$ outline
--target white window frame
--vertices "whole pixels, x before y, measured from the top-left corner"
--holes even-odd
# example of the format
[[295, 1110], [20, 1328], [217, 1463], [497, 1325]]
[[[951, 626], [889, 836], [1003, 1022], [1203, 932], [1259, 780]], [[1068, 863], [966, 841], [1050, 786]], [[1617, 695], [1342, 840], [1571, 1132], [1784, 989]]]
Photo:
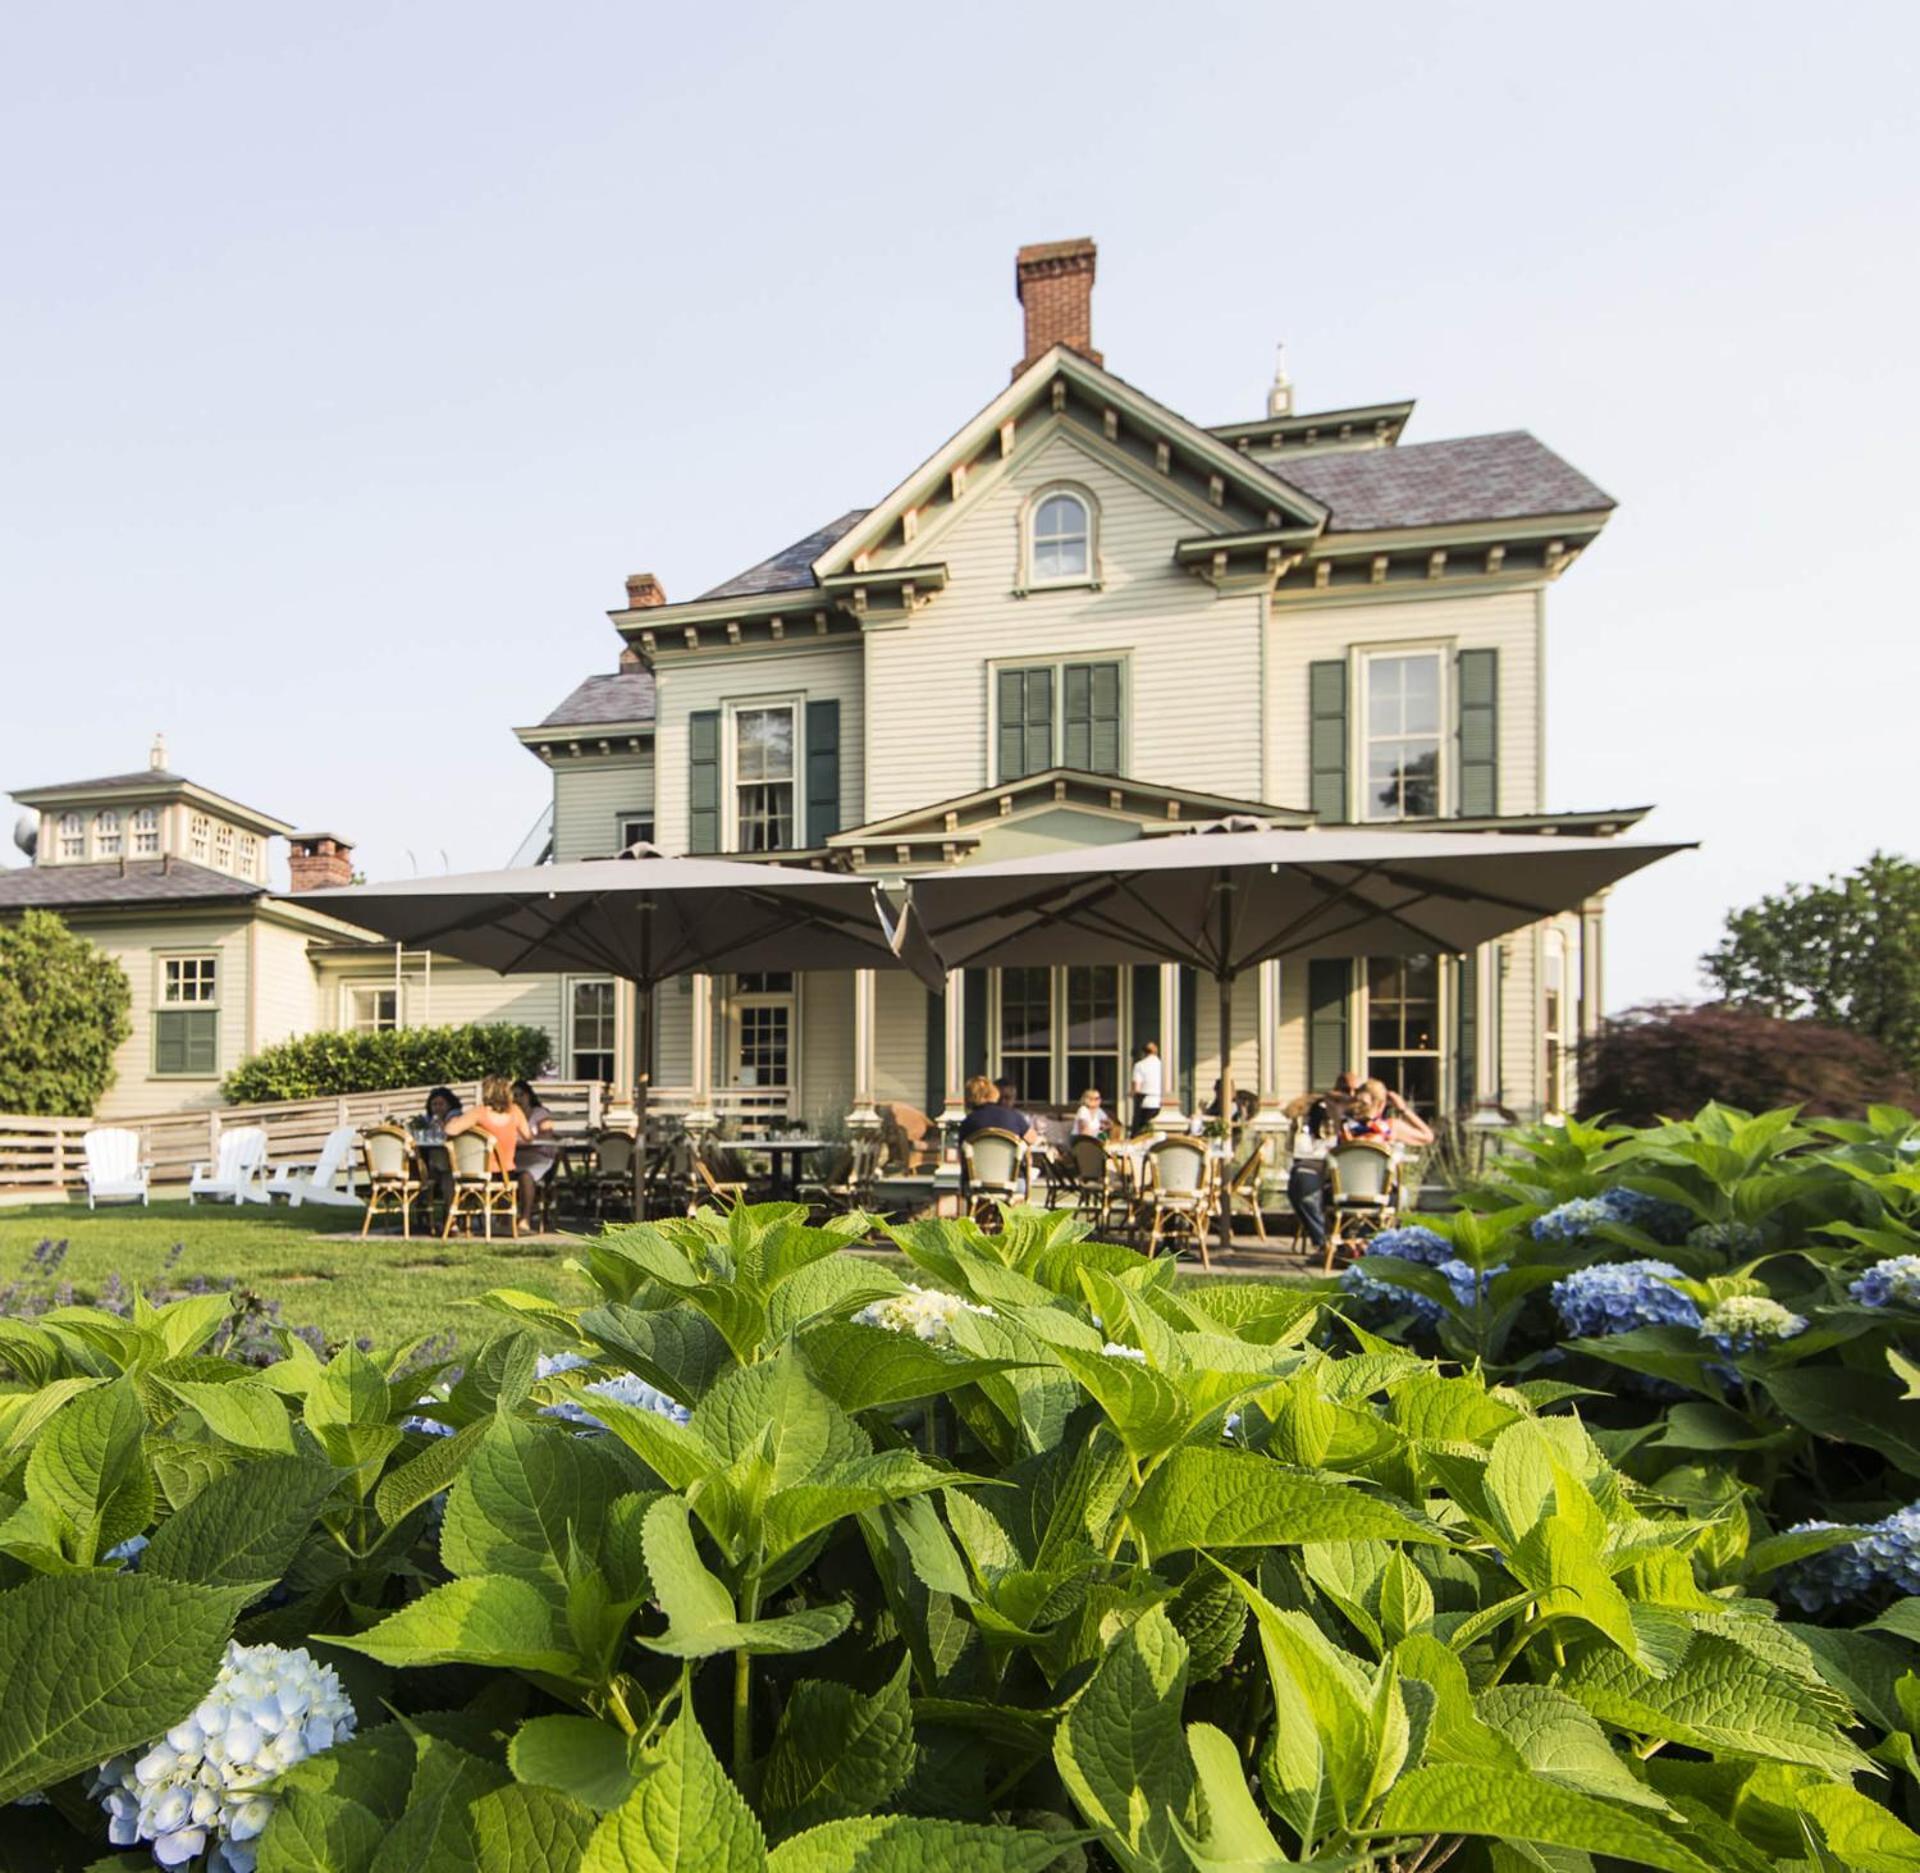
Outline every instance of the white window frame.
[[[1382, 1051], [1401, 1057], [1436, 1058], [1436, 1110], [1420, 1115], [1432, 1124], [1454, 1109], [1454, 1056], [1448, 1039], [1454, 1032], [1455, 973], [1446, 954], [1435, 952], [1435, 1048], [1428, 1050], [1395, 1049]], [[1352, 970], [1349, 1004], [1349, 1041], [1350, 1070], [1363, 1077], [1369, 1074], [1374, 1051], [1370, 1044], [1371, 1015], [1369, 957], [1360, 957]], [[1403, 962], [1406, 958], [1386, 958]]]
[[236, 868], [237, 832], [229, 822], [219, 821], [214, 824], [212, 849], [216, 868], [232, 874]]
[[[792, 985], [786, 990], [741, 989], [738, 974], [727, 978], [723, 1003], [726, 1073], [725, 1084], [734, 1089], [781, 1091], [788, 1095], [790, 1110], [799, 1102], [802, 1071], [801, 977], [792, 971], [756, 971], [756, 975], [788, 974]], [[783, 1087], [758, 1082], [748, 1089], [743, 1079], [744, 1012], [749, 1009], [786, 1008], [788, 1021], [788, 1078]]]
[[188, 817], [188, 856], [192, 862], [204, 865], [211, 865], [211, 847], [213, 823], [210, 816], [195, 812]]
[[[570, 976], [563, 979], [566, 1077], [576, 1079], [586, 1077], [578, 1072], [578, 1057], [583, 1051], [605, 1056], [609, 1068], [603, 1084], [618, 1084], [620, 1001], [617, 980], [609, 976]], [[584, 1048], [580, 1045], [576, 996], [579, 990], [589, 987], [605, 988], [609, 998], [607, 1047]]]
[[[1019, 577], [1015, 590], [1020, 597], [1032, 592], [1068, 589], [1099, 589], [1101, 585], [1100, 527], [1100, 504], [1091, 490], [1082, 483], [1067, 480], [1050, 482], [1033, 491], [1021, 509], [1019, 525]], [[1047, 501], [1065, 495], [1081, 504], [1087, 520], [1087, 562], [1085, 572], [1058, 576], [1040, 577], [1035, 566], [1036, 532], [1040, 510]]]
[[240, 875], [249, 879], [259, 880], [260, 874], [260, 844], [257, 835], [243, 831], [237, 834], [236, 847], [236, 864]]
[[121, 816], [117, 809], [103, 807], [93, 814], [91, 833], [93, 857], [103, 860], [120, 858], [125, 852], [125, 833]]
[[86, 856], [87, 827], [85, 817], [77, 812], [70, 811], [60, 815], [55, 822], [57, 857], [63, 862], [83, 861]]
[[[1551, 924], [1541, 931], [1539, 962], [1540, 1109], [1545, 1116], [1562, 1116], [1571, 1111], [1576, 1101], [1575, 1065], [1578, 1033], [1577, 1023], [1579, 956], [1577, 945], [1564, 928]], [[1548, 972], [1556, 959], [1560, 969], [1558, 1024], [1553, 1023]]]
[[[615, 852], [624, 852], [639, 838], [648, 843], [656, 843], [657, 822], [654, 809], [650, 808], [623, 810], [615, 814]], [[646, 831], [629, 838], [628, 829], [644, 825]]]
[[140, 807], [130, 816], [129, 835], [129, 852], [132, 857], [157, 856], [161, 850], [161, 825], [158, 810], [152, 807]]
[[1012, 656], [991, 660], [986, 666], [988, 786], [1017, 785], [1021, 782], [1005, 780], [999, 773], [999, 674], [1004, 670], [1052, 669], [1053, 705], [1050, 732], [1050, 767], [1064, 766], [1065, 718], [1064, 671], [1069, 664], [1117, 664], [1120, 674], [1120, 762], [1112, 780], [1122, 780], [1132, 775], [1131, 746], [1131, 652], [1092, 650], [1073, 654]]
[[[200, 1081], [220, 1078], [220, 1024], [223, 960], [218, 950], [186, 949], [154, 952], [153, 1020], [149, 1064], [151, 1078]], [[214, 1065], [206, 1072], [163, 1073], [158, 1066], [161, 1015], [173, 1012], [214, 1014]], [[169, 967], [188, 963], [211, 964], [210, 994], [169, 995]], [[203, 979], [196, 974], [194, 981], [196, 987]]]
[[[404, 984], [397, 984], [391, 974], [346, 978], [340, 984], [338, 1030], [344, 1032], [366, 1032], [395, 1031], [407, 1025]], [[382, 994], [394, 997], [394, 1019], [390, 1024], [379, 1021], [377, 1017], [370, 1023], [361, 1020], [356, 1008], [361, 996]]]
[[760, 782], [742, 782], [738, 773], [738, 720], [741, 715], [785, 709], [792, 717], [793, 774], [788, 784], [792, 787], [792, 845], [765, 849], [789, 851], [800, 850], [804, 839], [806, 750], [804, 744], [806, 693], [786, 693], [728, 699], [723, 705], [722, 780], [722, 850], [730, 852], [744, 851], [740, 837], [739, 796], [740, 786], [768, 784]]
[[1350, 688], [1354, 701], [1349, 723], [1349, 783], [1355, 825], [1425, 824], [1430, 816], [1374, 817], [1370, 812], [1371, 794], [1368, 757], [1372, 738], [1369, 730], [1371, 666], [1376, 659], [1431, 656], [1438, 665], [1435, 795], [1435, 820], [1457, 814], [1454, 736], [1448, 729], [1454, 719], [1453, 682], [1454, 643], [1449, 639], [1422, 638], [1357, 646], [1354, 651]]
[[[1048, 1104], [1059, 1111], [1071, 1111], [1078, 1103], [1084, 1087], [1068, 1083], [1068, 1066], [1077, 1051], [1070, 1046], [1068, 987], [1070, 969], [1081, 965], [1046, 965], [1050, 976], [1048, 1052], [1049, 1077], [1056, 1091]], [[1133, 1012], [1131, 978], [1122, 970], [1117, 983], [1117, 1040], [1114, 1052], [1116, 1083], [1100, 1086], [1107, 1109], [1119, 1114], [1129, 1094], [1130, 1072], [1135, 1050], [1131, 1028]], [[988, 971], [986, 1027], [990, 1068], [996, 1078], [1004, 1075], [1003, 1037], [1002, 970], [997, 967]]]

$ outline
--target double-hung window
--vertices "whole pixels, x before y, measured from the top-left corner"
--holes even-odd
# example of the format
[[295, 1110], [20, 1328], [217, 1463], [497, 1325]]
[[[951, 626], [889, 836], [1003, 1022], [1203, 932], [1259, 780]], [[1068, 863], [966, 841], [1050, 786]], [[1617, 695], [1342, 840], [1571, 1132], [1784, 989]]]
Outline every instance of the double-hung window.
[[571, 982], [569, 1008], [571, 1078], [610, 1085], [615, 1075], [616, 1003], [615, 985], [611, 979], [582, 979]]
[[1428, 1115], [1438, 1112], [1441, 1094], [1440, 968], [1436, 956], [1370, 957], [1366, 964], [1367, 1006], [1366, 1073], [1399, 1093], [1415, 1110]]
[[154, 1073], [166, 1077], [216, 1077], [219, 1070], [219, 971], [217, 954], [209, 953], [164, 955], [158, 959], [159, 978], [154, 1020]]
[[189, 856], [193, 862], [204, 865], [209, 862], [212, 831], [212, 822], [208, 816], [194, 813], [189, 819]]
[[157, 811], [151, 807], [143, 807], [136, 810], [132, 819], [132, 852], [135, 857], [158, 855], [160, 848], [159, 822]]
[[345, 995], [346, 1026], [352, 1032], [376, 1032], [396, 1029], [400, 1024], [400, 992], [394, 984], [388, 983], [356, 983], [347, 985]]
[[1364, 658], [1365, 702], [1362, 769], [1364, 777], [1363, 817], [1371, 822], [1435, 817], [1441, 812], [1441, 781], [1443, 658], [1438, 648], [1407, 652], [1375, 652]]
[[235, 829], [229, 824], [222, 822], [215, 826], [213, 840], [214, 862], [220, 870], [231, 872], [234, 868], [235, 840]]
[[1120, 774], [1124, 768], [1124, 668], [1118, 659], [1004, 666], [995, 669], [997, 783], [1018, 780], [1058, 765], [1099, 774]]
[[111, 809], [103, 809], [95, 815], [93, 826], [94, 856], [100, 859], [119, 858], [123, 852], [121, 819], [118, 812]]
[[83, 819], [79, 813], [69, 812], [61, 816], [58, 822], [58, 853], [61, 860], [79, 860], [85, 858], [85, 827]]
[[1042, 1106], [1054, 1102], [1052, 1010], [1053, 971], [1045, 967], [1003, 968], [999, 973], [999, 1075], [1013, 1082], [1018, 1100]]
[[792, 704], [741, 706], [732, 713], [735, 831], [733, 850], [762, 853], [796, 847], [796, 710]]
[[997, 1076], [1013, 1081], [1020, 1101], [1033, 1106], [1063, 1105], [1076, 1100], [1090, 1087], [1099, 1088], [1111, 1101], [1124, 1085], [1122, 1036], [1123, 972], [1115, 965], [1003, 968], [997, 972], [997, 1045], [994, 1052]]
[[638, 844], [650, 844], [654, 843], [655, 821], [652, 811], [637, 813], [621, 814], [617, 821], [617, 850], [623, 852]]

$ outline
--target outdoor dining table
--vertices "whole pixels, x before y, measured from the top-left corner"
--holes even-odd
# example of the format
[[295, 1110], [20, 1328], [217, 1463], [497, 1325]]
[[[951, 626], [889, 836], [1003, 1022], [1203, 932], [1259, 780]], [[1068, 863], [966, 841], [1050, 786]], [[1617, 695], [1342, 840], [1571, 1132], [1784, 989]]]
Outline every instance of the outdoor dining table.
[[[838, 1141], [813, 1137], [770, 1137], [761, 1139], [743, 1139], [735, 1141], [734, 1148], [742, 1153], [766, 1155], [770, 1164], [770, 1193], [776, 1199], [791, 1198], [798, 1180], [801, 1160], [809, 1154], [833, 1148]], [[788, 1167], [783, 1175], [782, 1159], [788, 1160]]]

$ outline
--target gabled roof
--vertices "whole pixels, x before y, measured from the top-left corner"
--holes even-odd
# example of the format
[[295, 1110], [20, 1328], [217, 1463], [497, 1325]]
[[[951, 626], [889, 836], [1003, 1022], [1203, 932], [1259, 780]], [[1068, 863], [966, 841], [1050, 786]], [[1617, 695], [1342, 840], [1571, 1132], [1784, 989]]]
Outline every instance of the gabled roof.
[[22, 867], [0, 871], [0, 912], [30, 908], [101, 907], [187, 903], [245, 903], [268, 895], [267, 886], [179, 859]]
[[653, 723], [656, 712], [655, 676], [648, 670], [635, 670], [588, 677], [535, 727], [546, 728], [618, 724], [623, 726]]
[[815, 586], [812, 563], [864, 518], [869, 510], [856, 507], [764, 560], [703, 593], [696, 602], [711, 599], [754, 596]]
[[1368, 531], [1611, 511], [1614, 500], [1528, 432], [1513, 431], [1357, 452], [1304, 453], [1285, 462], [1286, 477], [1324, 502], [1331, 511], [1330, 532]]

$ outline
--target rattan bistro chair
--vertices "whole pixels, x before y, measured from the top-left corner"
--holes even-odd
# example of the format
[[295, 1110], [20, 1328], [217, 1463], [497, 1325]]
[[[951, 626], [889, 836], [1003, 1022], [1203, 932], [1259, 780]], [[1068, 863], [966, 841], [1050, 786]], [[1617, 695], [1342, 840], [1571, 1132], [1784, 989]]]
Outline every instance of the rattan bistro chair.
[[441, 1233], [443, 1239], [451, 1234], [458, 1218], [480, 1216], [484, 1235], [490, 1240], [494, 1215], [505, 1215], [510, 1237], [518, 1234], [517, 1196], [514, 1178], [505, 1170], [497, 1141], [488, 1133], [477, 1128], [449, 1136], [447, 1143], [451, 1167], [451, 1198]]
[[397, 1214], [401, 1220], [403, 1237], [411, 1237], [411, 1210], [422, 1189], [412, 1142], [406, 1131], [398, 1124], [388, 1123], [369, 1128], [360, 1141], [368, 1189], [360, 1237], [366, 1237], [377, 1214]]
[[1126, 1222], [1131, 1194], [1124, 1164], [1098, 1137], [1077, 1134], [1068, 1141], [1068, 1160], [1073, 1175], [1065, 1188], [1073, 1197], [1075, 1214], [1091, 1223], [1096, 1230], [1109, 1230]]
[[1210, 1155], [1203, 1140], [1190, 1137], [1171, 1136], [1158, 1140], [1147, 1152], [1142, 1203], [1147, 1217], [1146, 1253], [1153, 1256], [1164, 1239], [1178, 1252], [1182, 1241], [1189, 1241], [1198, 1249], [1203, 1269], [1211, 1269], [1207, 1238], [1213, 1221], [1214, 1189]]
[[691, 1151], [691, 1180], [689, 1212], [707, 1201], [728, 1212], [748, 1200], [749, 1184], [743, 1168], [729, 1153], [724, 1153], [705, 1141], [693, 1141]]
[[1394, 1225], [1400, 1199], [1399, 1168], [1391, 1146], [1377, 1140], [1364, 1139], [1339, 1142], [1328, 1151], [1326, 1159], [1326, 1200], [1328, 1220], [1325, 1272], [1332, 1273], [1337, 1252], [1343, 1247], [1358, 1249], [1375, 1234]]
[[1261, 1187], [1271, 1143], [1270, 1133], [1257, 1133], [1239, 1163], [1223, 1180], [1220, 1195], [1220, 1218], [1223, 1246], [1231, 1245], [1234, 1233], [1236, 1203], [1244, 1203], [1253, 1222], [1257, 1238], [1263, 1244], [1268, 1241], [1261, 1204]]
[[630, 1221], [635, 1213], [636, 1140], [633, 1134], [616, 1128], [604, 1128], [594, 1133], [590, 1139], [591, 1161], [587, 1182], [596, 1219], [604, 1221], [610, 1213], [623, 1222]]
[[1016, 1202], [1021, 1198], [1028, 1153], [1027, 1142], [1009, 1131], [989, 1127], [963, 1140], [961, 1146], [968, 1196], [968, 1214], [985, 1227], [999, 1222], [998, 1204]]

